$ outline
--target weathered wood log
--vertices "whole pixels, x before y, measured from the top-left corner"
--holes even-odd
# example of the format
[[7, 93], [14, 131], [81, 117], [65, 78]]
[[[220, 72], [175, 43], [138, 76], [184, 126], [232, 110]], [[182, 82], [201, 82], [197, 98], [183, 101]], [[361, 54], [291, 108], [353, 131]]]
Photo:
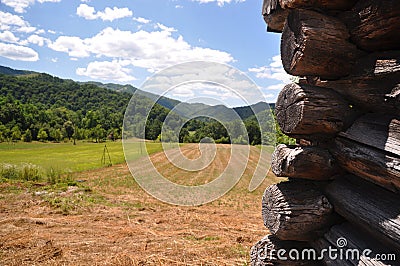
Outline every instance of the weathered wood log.
[[295, 9], [290, 11], [282, 34], [281, 43], [281, 56], [284, 69], [291, 75], [300, 76], [317, 76], [328, 79], [341, 77], [349, 74], [356, 59], [362, 55], [355, 45], [349, 42], [349, 34], [345, 24], [338, 19], [310, 10]]
[[316, 8], [320, 9], [339, 10], [347, 10], [354, 6], [354, 4], [358, 1], [356, 0], [306, 0], [308, 1], [300, 0], [279, 0], [279, 2], [282, 8]]
[[312, 248], [305, 242], [291, 241], [283, 241], [272, 235], [268, 235], [256, 243], [251, 249], [250, 253], [251, 265], [254, 266], [265, 266], [269, 265], [294, 266], [319, 265], [314, 261], [308, 260], [294, 259], [290, 259], [288, 253], [292, 250], [296, 250], [301, 253], [304, 249], [308, 249]]
[[357, 177], [353, 176], [348, 177], [335, 180], [325, 188], [326, 195], [334, 206], [335, 211], [350, 222], [362, 228], [378, 239], [386, 243], [396, 249], [400, 251], [400, 194], [390, 192], [371, 183], [364, 181]]
[[267, 24], [267, 30], [268, 32], [272, 32], [281, 33], [283, 29], [286, 19], [289, 13], [289, 11], [281, 8], [279, 4], [279, 0], [264, 0], [262, 10], [262, 14], [264, 18], [264, 20]]
[[[323, 255], [324, 264], [329, 266], [331, 265], [354, 266], [362, 265], [369, 266], [385, 266], [394, 265], [400, 256], [400, 254], [375, 238], [370, 236], [367, 232], [348, 223], [333, 226], [322, 238], [310, 244], [315, 248], [317, 255]], [[337, 250], [329, 254], [328, 250]]]
[[348, 128], [357, 116], [357, 112], [351, 107], [349, 103], [333, 90], [301, 84], [290, 84], [285, 86], [283, 90], [279, 94], [276, 105], [276, 114], [277, 120], [283, 132], [291, 137], [308, 139], [313, 138], [328, 138], [337, 133]]
[[353, 124], [346, 132], [340, 133], [340, 136], [344, 137], [348, 139], [356, 141], [363, 144], [368, 145], [381, 150], [400, 156], [400, 117], [397, 117], [388, 115], [370, 114], [366, 114], [355, 121]]
[[396, 114], [400, 114], [400, 51], [389, 51], [387, 52], [373, 53], [357, 61], [350, 76], [337, 80], [323, 80], [315, 78], [308, 80], [311, 85], [333, 89], [350, 100], [354, 104], [368, 111]]
[[264, 224], [269, 230], [273, 234], [282, 240], [287, 240], [306, 241], [314, 239], [324, 233], [335, 220], [332, 206], [327, 199], [319, 190], [317, 186], [312, 182], [300, 180], [290, 180], [292, 181], [280, 183], [269, 187], [265, 190], [262, 200], [262, 213]]
[[271, 165], [273, 173], [277, 176], [282, 177], [287, 177], [308, 179], [315, 180], [328, 180], [333, 178], [339, 171], [334, 159], [328, 150], [316, 147], [292, 147], [282, 144], [276, 147], [272, 157], [272, 163]]
[[335, 150], [333, 150], [333, 154], [337, 160], [340, 166], [341, 166], [349, 172], [368, 180], [391, 191], [399, 192], [400, 186], [400, 161], [398, 156], [391, 155], [366, 145], [360, 144], [356, 142], [348, 140], [339, 136], [335, 141]]
[[366, 0], [360, 1], [352, 8], [352, 11], [342, 13], [341, 19], [346, 23], [351, 35], [351, 41], [355, 43], [359, 48], [369, 51], [381, 51], [395, 49], [400, 49], [400, 42], [398, 41], [400, 29], [400, 1], [396, 0]]
[[331, 150], [332, 154], [338, 162], [338, 164], [349, 172], [368, 180], [389, 190], [396, 192], [400, 191], [400, 119], [392, 116], [372, 114], [368, 114], [358, 119], [346, 132], [340, 133], [335, 140], [335, 145]]

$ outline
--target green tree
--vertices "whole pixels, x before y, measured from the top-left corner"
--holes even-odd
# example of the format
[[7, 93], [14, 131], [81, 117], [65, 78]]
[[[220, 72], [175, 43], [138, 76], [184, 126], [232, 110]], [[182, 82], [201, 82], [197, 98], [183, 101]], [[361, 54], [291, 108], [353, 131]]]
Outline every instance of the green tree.
[[16, 141], [21, 140], [22, 134], [21, 136], [21, 132], [18, 126], [14, 126], [11, 130], [11, 137], [13, 141]]
[[22, 140], [25, 142], [31, 142], [32, 140], [32, 134], [30, 129], [27, 129], [24, 134], [23, 133]]
[[10, 132], [9, 128], [7, 128], [4, 124], [3, 126], [0, 122], [0, 142], [7, 141], [8, 137], [9, 139]]
[[63, 137], [62, 131], [59, 129], [52, 128], [49, 133], [50, 137], [51, 138], [55, 141], [58, 142], [62, 141]]
[[67, 136], [69, 140], [70, 140], [73, 135], [75, 131], [73, 123], [70, 121], [66, 121], [63, 126], [65, 130]]
[[45, 129], [41, 128], [39, 131], [37, 136], [38, 140], [42, 141], [43, 142], [47, 140], [48, 139], [48, 135]]
[[256, 121], [252, 120], [249, 120], [245, 122], [245, 124], [248, 136], [249, 141], [251, 145], [257, 145], [261, 144], [261, 133], [259, 125]]

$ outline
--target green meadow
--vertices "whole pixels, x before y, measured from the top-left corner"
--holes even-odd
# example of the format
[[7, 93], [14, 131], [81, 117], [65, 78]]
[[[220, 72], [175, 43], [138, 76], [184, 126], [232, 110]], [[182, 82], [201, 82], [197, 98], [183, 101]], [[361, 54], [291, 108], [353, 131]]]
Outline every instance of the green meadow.
[[[19, 165], [27, 163], [36, 165], [44, 170], [51, 169], [55, 169], [62, 172], [77, 172], [95, 169], [108, 166], [111, 158], [111, 164], [119, 164], [125, 162], [125, 158], [121, 141], [101, 143], [83, 142], [79, 141], [76, 146], [71, 143], [45, 143], [37, 142], [27, 143], [23, 142], [11, 143], [0, 143], [0, 164], [6, 164]], [[138, 158], [146, 154], [143, 143], [135, 142], [130, 142], [126, 144], [129, 148], [129, 158]], [[151, 154], [162, 150], [161, 144], [150, 142], [146, 144], [147, 153]], [[106, 160], [102, 160], [104, 155]], [[105, 151], [105, 145], [108, 151]]]

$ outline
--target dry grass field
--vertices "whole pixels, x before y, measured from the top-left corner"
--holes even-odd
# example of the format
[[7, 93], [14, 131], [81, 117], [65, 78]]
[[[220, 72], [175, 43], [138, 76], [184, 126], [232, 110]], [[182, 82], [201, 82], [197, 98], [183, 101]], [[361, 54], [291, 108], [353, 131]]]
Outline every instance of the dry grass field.
[[[260, 187], [250, 194], [247, 189], [260, 152], [259, 148], [251, 147], [250, 161], [242, 179], [230, 192], [214, 202], [196, 207], [181, 207], [162, 203], [145, 192], [137, 185], [126, 164], [121, 164], [106, 168], [74, 173], [67, 184], [49, 184], [45, 182], [0, 181], [0, 265], [248, 265], [250, 247], [263, 236], [268, 233], [263, 225], [261, 215], [261, 198], [263, 191], [268, 185], [280, 181], [270, 173]], [[229, 159], [229, 145], [219, 145], [214, 162], [207, 167], [201, 176], [195, 173], [184, 177], [183, 183], [196, 184], [212, 180], [224, 167]], [[159, 162], [157, 169], [170, 179], [179, 182], [176, 177], [182, 178], [182, 173], [166, 162], [164, 152], [151, 155], [152, 161]], [[194, 145], [186, 145], [181, 149], [188, 158], [195, 158], [199, 155]]]

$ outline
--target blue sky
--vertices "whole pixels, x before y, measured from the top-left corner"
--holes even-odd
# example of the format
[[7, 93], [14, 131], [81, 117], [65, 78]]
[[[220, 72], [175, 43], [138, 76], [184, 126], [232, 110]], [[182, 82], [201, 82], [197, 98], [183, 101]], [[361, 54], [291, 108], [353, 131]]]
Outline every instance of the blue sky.
[[[280, 34], [266, 33], [266, 26], [261, 15], [262, 0], [122, 0], [118, 1], [102, 0], [0, 0], [0, 64], [14, 68], [45, 72], [59, 77], [82, 81], [90, 80], [133, 85], [137, 87], [159, 70], [184, 62], [203, 60], [228, 64], [246, 73], [260, 88], [268, 102], [274, 102], [279, 91], [289, 81], [289, 76], [283, 71], [279, 55]], [[176, 94], [177, 99], [184, 100], [184, 96]], [[227, 99], [228, 106], [231, 101]], [[219, 91], [215, 90], [214, 95]]]

